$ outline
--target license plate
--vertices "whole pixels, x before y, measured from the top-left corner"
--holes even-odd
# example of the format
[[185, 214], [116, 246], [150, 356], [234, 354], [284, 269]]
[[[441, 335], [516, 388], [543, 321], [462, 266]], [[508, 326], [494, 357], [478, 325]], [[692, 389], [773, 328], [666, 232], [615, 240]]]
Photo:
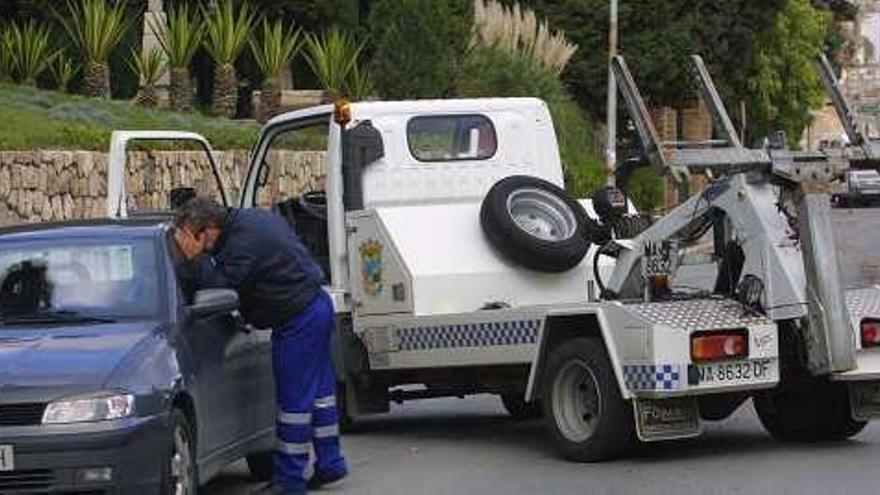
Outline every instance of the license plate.
[[635, 399], [634, 404], [637, 436], [643, 441], [657, 441], [693, 437], [700, 434], [700, 427], [698, 407], [696, 400], [692, 397], [681, 397], [666, 399]]
[[777, 368], [773, 359], [756, 359], [747, 361], [706, 364], [696, 365], [698, 385], [720, 384], [718, 385], [757, 381], [768, 381], [775, 380], [777, 376]]
[[12, 445], [0, 445], [0, 472], [9, 471], [14, 470], [14, 454]]

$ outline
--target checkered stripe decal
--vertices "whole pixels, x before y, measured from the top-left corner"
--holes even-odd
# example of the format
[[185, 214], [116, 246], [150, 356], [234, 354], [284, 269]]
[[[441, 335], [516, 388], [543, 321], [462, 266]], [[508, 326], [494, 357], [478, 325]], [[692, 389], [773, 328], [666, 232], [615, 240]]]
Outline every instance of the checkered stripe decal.
[[399, 350], [406, 351], [470, 347], [481, 347], [536, 344], [541, 320], [517, 320], [512, 321], [462, 324], [454, 325], [424, 326], [405, 328], [399, 328], [395, 330], [395, 339]]
[[680, 388], [682, 383], [681, 365], [675, 364], [664, 364], [658, 365], [652, 364], [650, 365], [624, 365], [623, 369], [625, 381], [627, 386], [630, 390], [675, 390]]

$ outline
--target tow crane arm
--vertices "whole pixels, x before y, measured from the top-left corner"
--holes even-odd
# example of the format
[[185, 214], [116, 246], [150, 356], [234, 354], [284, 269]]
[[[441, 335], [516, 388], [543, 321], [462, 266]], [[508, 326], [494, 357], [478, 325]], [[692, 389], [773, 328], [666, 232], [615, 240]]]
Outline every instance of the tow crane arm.
[[[831, 184], [845, 175], [851, 160], [865, 156], [865, 151], [796, 152], [785, 149], [749, 149], [742, 146], [702, 60], [693, 56], [694, 75], [722, 139], [705, 143], [663, 143], [659, 141], [640, 93], [622, 57], [612, 59], [612, 67], [648, 159], [655, 169], [682, 181], [692, 174], [704, 173], [713, 179], [707, 187], [664, 216], [635, 239], [629, 249], [622, 250], [607, 288], [612, 295], [622, 299], [642, 298], [647, 293], [648, 279], [641, 268], [648, 246], [667, 240], [679, 247], [695, 242], [712, 226], [722, 231], [720, 237], [743, 252], [743, 263], [734, 283], [739, 282], [738, 292], [750, 292], [763, 310], [775, 321], [794, 320], [804, 328], [809, 371], [815, 375], [851, 370], [856, 366], [854, 341], [838, 270], [831, 218]], [[750, 287], [740, 286], [747, 279]]]

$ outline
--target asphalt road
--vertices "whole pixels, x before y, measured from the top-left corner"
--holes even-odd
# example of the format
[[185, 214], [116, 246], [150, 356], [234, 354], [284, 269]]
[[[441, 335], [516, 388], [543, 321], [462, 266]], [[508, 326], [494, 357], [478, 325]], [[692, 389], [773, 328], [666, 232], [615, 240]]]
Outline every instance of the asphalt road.
[[[320, 492], [331, 494], [505, 494], [774, 494], [871, 494], [880, 492], [877, 470], [880, 465], [880, 424], [870, 425], [852, 440], [818, 445], [794, 445], [777, 443], [764, 432], [748, 402], [729, 419], [716, 423], [704, 423], [704, 434], [697, 439], [652, 445], [636, 458], [599, 464], [575, 464], [557, 458], [539, 421], [517, 422], [506, 416], [498, 400], [488, 395], [465, 399], [440, 399], [408, 403], [393, 409], [392, 413], [363, 421], [361, 432], [343, 436], [343, 446], [353, 473], [342, 486]], [[261, 485], [249, 482], [243, 461], [232, 465], [202, 491], [207, 495], [247, 494], [259, 489]]]

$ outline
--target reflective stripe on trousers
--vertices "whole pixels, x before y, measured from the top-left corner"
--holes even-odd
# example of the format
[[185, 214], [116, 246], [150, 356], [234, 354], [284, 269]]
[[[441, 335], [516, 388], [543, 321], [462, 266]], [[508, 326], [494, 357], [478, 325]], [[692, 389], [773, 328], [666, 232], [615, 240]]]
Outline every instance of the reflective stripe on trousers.
[[316, 458], [315, 469], [326, 474], [345, 472], [347, 469], [340, 450], [338, 420], [335, 395], [336, 381], [330, 353], [330, 337], [334, 323], [332, 303], [323, 291], [316, 301], [284, 327], [273, 332], [273, 361], [278, 409], [276, 420], [277, 437], [273, 463], [273, 481], [293, 493], [305, 493], [304, 473], [308, 464], [310, 448], [314, 448]]

